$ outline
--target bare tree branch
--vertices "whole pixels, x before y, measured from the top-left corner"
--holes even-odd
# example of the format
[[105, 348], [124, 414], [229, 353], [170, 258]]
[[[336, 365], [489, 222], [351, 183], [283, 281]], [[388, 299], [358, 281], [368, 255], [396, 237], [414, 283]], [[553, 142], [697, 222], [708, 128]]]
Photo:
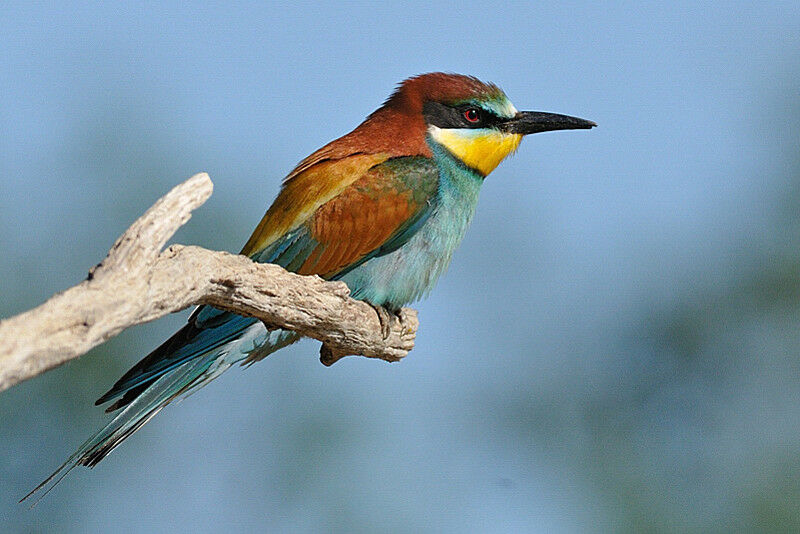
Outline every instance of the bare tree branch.
[[180, 184], [158, 201], [117, 240], [104, 260], [90, 271], [87, 280], [51, 298], [39, 307], [0, 322], [0, 391], [77, 357], [128, 328], [198, 304], [205, 304], [262, 320], [269, 328], [285, 328], [322, 341], [321, 361], [328, 366], [346, 355], [359, 355], [391, 361], [402, 359], [413, 348], [418, 322], [415, 310], [404, 309], [396, 316], [388, 314], [388, 325], [369, 304], [349, 298], [348, 286], [341, 282], [327, 282], [316, 276], [302, 276], [290, 273], [275, 265], [254, 263], [246, 257], [192, 246], [173, 245], [162, 251], [165, 243], [211, 195], [213, 185], [207, 174], [201, 173]]

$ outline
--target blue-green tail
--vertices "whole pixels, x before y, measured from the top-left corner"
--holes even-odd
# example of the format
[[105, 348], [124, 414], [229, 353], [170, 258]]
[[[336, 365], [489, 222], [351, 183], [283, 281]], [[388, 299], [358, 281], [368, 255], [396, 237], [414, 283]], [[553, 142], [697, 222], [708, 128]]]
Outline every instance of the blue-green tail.
[[26, 500], [42, 489], [41, 499], [77, 465], [93, 467], [173, 400], [186, 395], [211, 381], [235, 363], [243, 360], [256, 361], [279, 349], [296, 341], [299, 337], [296, 333], [284, 330], [267, 331], [263, 324], [255, 320], [209, 308], [200, 308], [192, 316], [188, 324], [131, 369], [104, 395], [98, 400], [98, 404], [120, 397], [107, 411], [122, 409], [105, 427], [91, 437], [50, 476], [21, 500]]

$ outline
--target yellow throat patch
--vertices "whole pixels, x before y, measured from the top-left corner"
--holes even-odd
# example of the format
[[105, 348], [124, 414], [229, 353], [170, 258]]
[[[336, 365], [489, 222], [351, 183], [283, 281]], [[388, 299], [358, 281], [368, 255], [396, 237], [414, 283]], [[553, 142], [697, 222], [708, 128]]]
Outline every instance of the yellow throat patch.
[[491, 129], [472, 129], [440, 128], [433, 126], [429, 130], [432, 138], [468, 166], [479, 171], [484, 177], [495, 169], [504, 158], [517, 149], [523, 136], [519, 134], [506, 133]]

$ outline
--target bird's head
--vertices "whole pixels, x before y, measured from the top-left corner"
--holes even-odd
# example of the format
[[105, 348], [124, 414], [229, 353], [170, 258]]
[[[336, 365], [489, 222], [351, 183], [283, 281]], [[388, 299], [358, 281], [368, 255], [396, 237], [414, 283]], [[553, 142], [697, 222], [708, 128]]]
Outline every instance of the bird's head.
[[443, 147], [464, 164], [486, 177], [500, 162], [518, 147], [524, 135], [547, 131], [569, 129], [588, 129], [597, 125], [593, 122], [569, 116], [542, 112], [518, 111], [500, 88], [495, 85], [482, 82], [473, 77], [443, 73], [430, 73], [406, 79], [386, 102], [382, 109], [393, 110], [411, 120], [422, 118], [427, 144], [435, 143]]
[[373, 154], [391, 157], [414, 156], [433, 156], [432, 146], [440, 146], [464, 164], [484, 176], [488, 175], [503, 159], [517, 148], [523, 136], [527, 134], [562, 129], [587, 129], [596, 126], [592, 121], [551, 113], [518, 111], [498, 86], [484, 83], [473, 77], [446, 73], [429, 73], [406, 79], [387, 100], [363, 122], [351, 132], [329, 143], [300, 162], [284, 181], [286, 183], [314, 165], [323, 161], [344, 159], [355, 154]]

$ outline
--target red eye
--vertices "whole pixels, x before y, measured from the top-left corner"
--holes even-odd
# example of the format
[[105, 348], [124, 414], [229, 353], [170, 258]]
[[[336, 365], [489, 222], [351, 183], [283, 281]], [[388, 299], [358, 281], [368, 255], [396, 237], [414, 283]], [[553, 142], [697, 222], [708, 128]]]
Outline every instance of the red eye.
[[468, 122], [475, 123], [479, 121], [480, 117], [478, 110], [474, 108], [468, 108], [463, 114]]

